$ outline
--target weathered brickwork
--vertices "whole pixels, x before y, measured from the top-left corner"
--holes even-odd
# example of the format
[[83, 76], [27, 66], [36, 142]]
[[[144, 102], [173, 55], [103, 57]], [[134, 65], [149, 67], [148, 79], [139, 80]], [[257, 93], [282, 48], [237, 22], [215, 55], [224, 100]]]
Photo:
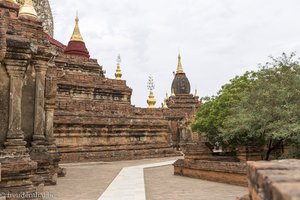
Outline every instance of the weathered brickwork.
[[218, 182], [232, 184], [234, 185], [247, 186], [246, 171], [246, 163], [232, 162], [214, 161], [196, 160], [192, 161], [181, 159], [174, 162], [174, 174], [177, 175], [185, 176]]
[[252, 200], [296, 200], [300, 199], [300, 160], [280, 160], [276, 161], [263, 161], [255, 162], [249, 161], [247, 164], [247, 170], [249, 186], [250, 198]]
[[201, 103], [198, 96], [195, 96], [191, 94], [178, 94], [170, 96], [167, 100], [167, 104], [168, 108], [165, 112], [165, 116], [170, 122], [171, 129], [172, 133], [172, 140], [174, 147], [179, 148], [180, 144], [183, 143], [187, 142], [188, 141], [185, 141], [190, 139], [192, 135], [185, 135], [189, 133], [187, 133], [187, 129], [190, 129], [190, 125], [194, 118], [201, 105]]
[[182, 144], [181, 147], [183, 151], [184, 155], [184, 159], [177, 160], [174, 164], [174, 174], [177, 175], [185, 176], [203, 179], [213, 181], [231, 184], [243, 186], [247, 186], [246, 171], [246, 163], [239, 162], [237, 158], [230, 156], [223, 156], [213, 155], [212, 151], [206, 146], [205, 142], [200, 140], [201, 141], [190, 143]]
[[92, 160], [109, 160], [132, 159], [151, 157], [178, 155], [172, 148], [170, 124], [165, 118], [163, 109], [152, 109], [136, 108], [131, 105], [131, 96], [132, 90], [126, 85], [126, 81], [122, 80], [107, 79], [104, 75], [102, 69], [95, 60], [82, 57], [75, 57], [61, 53], [56, 59], [57, 77], [57, 92], [54, 122], [54, 137], [61, 153], [63, 161], [68, 162]]
[[[12, 194], [21, 193], [32, 194], [36, 192], [42, 192], [44, 184], [56, 184], [58, 174], [62, 171], [59, 167], [60, 156], [54, 143], [51, 134], [45, 131], [48, 126], [53, 125], [53, 120], [45, 121], [48, 111], [45, 106], [49, 100], [45, 95], [47, 70], [55, 55], [55, 52], [49, 43], [43, 29], [42, 23], [32, 17], [18, 16], [19, 6], [9, 1], [0, 1], [0, 32], [1, 36], [0, 79], [0, 147], [0, 160], [2, 168], [2, 179], [0, 183], [0, 190], [1, 194], [8, 193]], [[18, 199], [16, 198], [8, 197], [7, 199]]]

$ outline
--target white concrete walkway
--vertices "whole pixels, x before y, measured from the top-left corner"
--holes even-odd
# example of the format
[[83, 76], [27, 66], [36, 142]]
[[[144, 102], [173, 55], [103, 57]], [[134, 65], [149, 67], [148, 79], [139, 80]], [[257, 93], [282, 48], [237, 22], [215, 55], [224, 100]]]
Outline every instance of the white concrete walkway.
[[98, 199], [99, 200], [146, 200], [145, 190], [144, 175], [144, 168], [147, 168], [163, 166], [172, 164], [177, 160], [174, 160], [170, 161], [151, 164], [141, 165], [130, 167], [126, 167], [122, 169], [118, 175], [109, 186], [106, 190]]

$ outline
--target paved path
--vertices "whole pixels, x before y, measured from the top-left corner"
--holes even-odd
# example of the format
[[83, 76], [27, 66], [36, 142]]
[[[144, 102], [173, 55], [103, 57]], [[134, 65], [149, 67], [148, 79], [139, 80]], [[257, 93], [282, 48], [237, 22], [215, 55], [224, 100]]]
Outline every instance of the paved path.
[[240, 187], [223, 184], [185, 177], [173, 176], [173, 168], [171, 164], [176, 158], [159, 158], [155, 159], [150, 159], [127, 161], [120, 161], [108, 163], [101, 162], [95, 163], [66, 164], [62, 167], [67, 167], [67, 176], [58, 179], [58, 185], [54, 186], [49, 186], [44, 189], [54, 195], [53, 200], [125, 200], [130, 198], [130, 200], [181, 200], [208, 200], [212, 199], [217, 200], [234, 200], [236, 196], [241, 196], [247, 193], [247, 188]]
[[173, 160], [178, 158], [159, 158], [151, 159], [133, 160], [127, 161], [105, 162], [83, 163], [70, 164], [66, 164], [60, 165], [67, 169], [67, 173], [66, 177], [59, 178], [57, 186], [49, 186], [45, 187], [45, 191], [50, 193], [54, 195], [54, 198], [48, 200], [97, 200], [101, 194], [105, 191], [110, 184], [124, 167], [129, 167], [131, 166], [148, 164]]
[[151, 164], [128, 167], [123, 168], [119, 174], [110, 185], [107, 189], [101, 196], [98, 200], [146, 200], [145, 192], [144, 175], [144, 168], [155, 167], [160, 166], [169, 165], [173, 164], [176, 160], [172, 160], [172, 161], [163, 162]]
[[173, 166], [169, 165], [165, 166], [145, 169], [145, 174], [146, 194], [147, 200], [235, 200], [237, 196], [238, 198], [248, 193], [248, 189], [246, 187], [242, 187], [219, 183], [213, 182], [197, 179], [173, 175]]

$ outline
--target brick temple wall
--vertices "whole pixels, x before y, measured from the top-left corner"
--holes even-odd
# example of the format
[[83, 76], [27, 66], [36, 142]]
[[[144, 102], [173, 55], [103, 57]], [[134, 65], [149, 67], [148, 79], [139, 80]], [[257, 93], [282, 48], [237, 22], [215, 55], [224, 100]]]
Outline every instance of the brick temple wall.
[[[167, 111], [162, 109], [155, 109], [155, 111], [148, 109], [136, 108], [131, 105], [131, 96], [132, 90], [126, 85], [126, 81], [120, 80], [109, 79], [105, 77], [101, 66], [93, 59], [87, 59], [76, 56], [65, 55], [61, 49], [53, 46], [60, 54], [55, 59], [55, 81], [50, 83], [57, 87], [55, 94], [54, 135], [59, 148], [63, 155], [62, 157], [64, 161], [111, 159], [128, 159], [159, 156], [174, 155], [173, 146], [178, 146], [179, 140], [177, 127], [179, 121], [186, 117], [186, 114], [191, 112], [191, 104], [199, 104], [198, 100], [191, 95], [184, 97], [176, 98], [176, 104], [172, 101], [171, 103], [175, 109]], [[29, 67], [26, 73], [26, 84], [23, 89], [24, 96], [26, 97], [22, 102], [25, 112], [22, 113], [22, 128], [27, 133], [33, 133], [33, 121], [31, 121], [34, 111], [34, 107], [29, 106], [32, 99], [29, 99], [34, 96], [32, 88], [35, 81], [35, 73], [34, 68]], [[34, 5], [45, 32], [53, 37], [53, 19], [50, 4], [48, 0], [33, 0]], [[29, 144], [31, 135], [26, 133], [25, 138]], [[20, 4], [25, 0], [18, 0]], [[6, 87], [4, 84], [0, 87]], [[2, 129], [6, 129], [4, 125]]]
[[[22, 82], [22, 93], [20, 97], [21, 109], [21, 117], [22, 131], [24, 131], [26, 141], [29, 145], [33, 133], [34, 121], [35, 89], [35, 68], [29, 63], [33, 61], [32, 53], [33, 54], [37, 53], [37, 49], [41, 47], [41, 43], [44, 43], [42, 48], [47, 48], [45, 44], [46, 40], [42, 31], [42, 27], [40, 23], [26, 19], [17, 19], [17, 11], [13, 12], [11, 9], [9, 13], [3, 14], [6, 18], [0, 26], [0, 29], [6, 29], [5, 34], [0, 38], [6, 41], [1, 43], [5, 49], [6, 56], [4, 60], [0, 62], [0, 96], [1, 94], [0, 103], [0, 148], [2, 147], [8, 132], [9, 106], [10, 82], [11, 82], [8, 68], [11, 64], [17, 69], [18, 66], [22, 71], [21, 76]], [[35, 38], [37, 42], [32, 42], [27, 38]], [[6, 12], [2, 7], [0, 12]], [[6, 59], [10, 62], [5, 63]], [[18, 10], [18, 7], [14, 8]], [[51, 48], [50, 45], [47, 47]]]
[[54, 121], [54, 135], [56, 139], [56, 143], [61, 153], [64, 162], [107, 160], [120, 160], [179, 155], [173, 149], [171, 137], [172, 133], [170, 120], [166, 119], [164, 109], [159, 109], [137, 108], [131, 105], [131, 99], [132, 89], [127, 86], [126, 81], [106, 78], [101, 67], [96, 60], [67, 55], [62, 53], [56, 58], [57, 84], [57, 91]]
[[0, 148], [3, 149], [4, 147], [4, 143], [8, 129], [8, 117], [9, 111], [8, 113], [9, 105], [9, 77], [4, 67], [0, 64], [0, 79], [1, 77], [0, 86], [0, 97], [1, 95], [0, 102], [0, 117], [1, 115], [0, 122], [0, 144], [1, 144]]
[[250, 197], [244, 199], [259, 200], [296, 200], [300, 199], [300, 160], [278, 160], [276, 161], [261, 161], [257, 162], [249, 161], [247, 164], [247, 172], [248, 176], [249, 188]]
[[202, 179], [211, 181], [224, 183], [242, 186], [248, 186], [246, 175], [246, 163], [234, 162], [219, 161], [197, 160], [193, 160], [179, 159], [174, 164], [174, 174], [177, 175], [190, 177]]
[[35, 76], [36, 78], [36, 73], [34, 67], [35, 66], [29, 65], [26, 71], [24, 79], [24, 84], [22, 94], [23, 97], [22, 102], [22, 130], [24, 131], [25, 135], [25, 140], [27, 141], [27, 145], [29, 145], [32, 139], [32, 134], [34, 131], [34, 124], [35, 108], [34, 104], [35, 100], [35, 85], [36, 81]]
[[[31, 194], [37, 191], [42, 191], [44, 185], [56, 184], [59, 168], [58, 163], [60, 160], [60, 156], [53, 141], [52, 134], [46, 130], [46, 126], [50, 128], [53, 124], [53, 120], [45, 120], [50, 116], [47, 109], [49, 98], [46, 97], [45, 88], [45, 83], [47, 75], [47, 70], [55, 54], [43, 30], [42, 22], [33, 17], [18, 15], [19, 5], [9, 1], [0, 1], [0, 90], [0, 155], [1, 171], [0, 193], [5, 194], [22, 193]], [[6, 199], [13, 199], [9, 197]]]

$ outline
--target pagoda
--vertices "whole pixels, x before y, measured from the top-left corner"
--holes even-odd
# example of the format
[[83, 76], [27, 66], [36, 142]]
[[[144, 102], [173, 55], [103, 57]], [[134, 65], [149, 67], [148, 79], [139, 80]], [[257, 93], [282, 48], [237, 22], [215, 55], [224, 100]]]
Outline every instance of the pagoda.
[[173, 80], [171, 88], [172, 95], [167, 99], [167, 104], [168, 108], [175, 110], [180, 110], [183, 115], [185, 115], [185, 113], [191, 113], [192, 110], [197, 111], [200, 105], [199, 97], [192, 94], [191, 93], [191, 88], [190, 83], [183, 69], [181, 61], [181, 56], [179, 53], [178, 58], [178, 63], [176, 73]]
[[65, 54], [75, 55], [84, 57], [88, 58], [90, 57], [89, 52], [86, 47], [85, 43], [81, 35], [79, 25], [79, 19], [77, 14], [75, 21], [75, 25], [73, 33], [69, 42], [67, 46], [64, 51]]

